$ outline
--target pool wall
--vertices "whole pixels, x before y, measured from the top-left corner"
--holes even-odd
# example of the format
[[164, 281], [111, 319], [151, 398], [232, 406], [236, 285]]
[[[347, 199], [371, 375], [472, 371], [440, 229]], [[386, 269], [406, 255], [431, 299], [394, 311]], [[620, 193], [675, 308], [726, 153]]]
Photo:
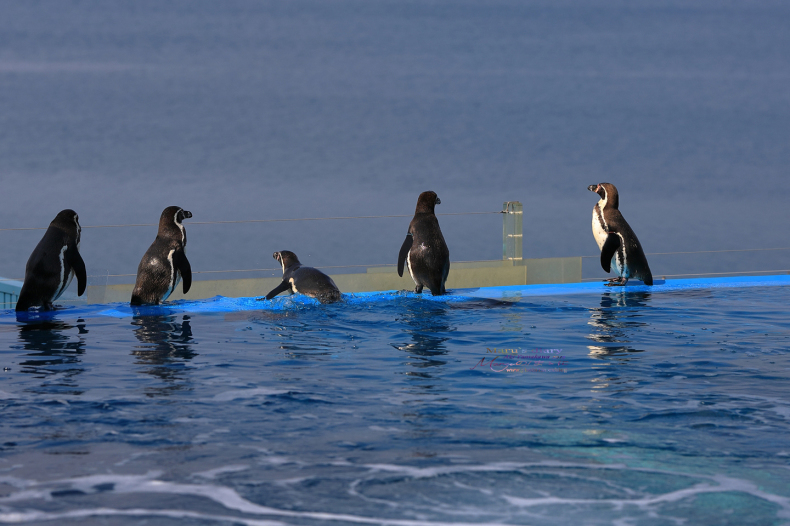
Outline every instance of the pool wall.
[[[578, 257], [462, 262], [452, 262], [446, 288], [452, 289], [544, 284], [581, 283], [582, 269], [582, 258]], [[168, 300], [186, 299], [191, 300], [211, 298], [216, 296], [233, 297], [249, 297], [265, 295], [281, 282], [281, 278], [255, 278], [194, 281], [188, 294], [184, 295], [180, 286]], [[400, 278], [394, 265], [367, 268], [366, 273], [336, 274], [330, 275], [342, 292], [364, 292], [412, 289], [415, 285], [406, 271]], [[90, 279], [86, 297], [88, 304], [127, 302], [131, 296], [133, 284], [107, 285], [90, 285]]]

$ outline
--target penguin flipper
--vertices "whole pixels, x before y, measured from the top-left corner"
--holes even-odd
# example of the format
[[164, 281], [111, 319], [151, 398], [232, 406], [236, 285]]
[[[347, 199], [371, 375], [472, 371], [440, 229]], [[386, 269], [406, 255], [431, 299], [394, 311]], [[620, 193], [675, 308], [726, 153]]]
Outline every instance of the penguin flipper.
[[404, 267], [405, 261], [412, 246], [413, 242], [413, 236], [410, 232], [406, 237], [403, 243], [399, 253], [398, 262], [398, 272], [399, 278], [403, 276]]
[[620, 248], [621, 240], [619, 235], [610, 233], [607, 238], [601, 250], [601, 257], [600, 261], [602, 267], [607, 273], [611, 271], [611, 261], [616, 252]]
[[287, 291], [285, 290], [290, 290], [290, 283], [283, 280], [280, 285], [279, 285], [274, 289], [267, 294], [265, 298], [267, 300], [271, 299], [282, 292]]
[[180, 273], [183, 280], [183, 293], [186, 294], [191, 287], [192, 277], [191, 266], [183, 250], [178, 250], [174, 255], [174, 265]]
[[87, 282], [87, 277], [85, 264], [78, 250], [74, 244], [67, 252], [68, 263], [72, 268], [78, 280], [78, 296], [82, 296], [86, 290]]

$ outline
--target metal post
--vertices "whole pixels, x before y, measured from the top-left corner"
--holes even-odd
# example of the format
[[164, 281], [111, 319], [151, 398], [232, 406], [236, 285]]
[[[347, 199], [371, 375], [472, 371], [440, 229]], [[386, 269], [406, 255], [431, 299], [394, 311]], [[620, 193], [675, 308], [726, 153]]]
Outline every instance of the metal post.
[[519, 201], [505, 202], [503, 205], [503, 260], [517, 261], [521, 263], [523, 254], [522, 241], [523, 217], [523, 206]]

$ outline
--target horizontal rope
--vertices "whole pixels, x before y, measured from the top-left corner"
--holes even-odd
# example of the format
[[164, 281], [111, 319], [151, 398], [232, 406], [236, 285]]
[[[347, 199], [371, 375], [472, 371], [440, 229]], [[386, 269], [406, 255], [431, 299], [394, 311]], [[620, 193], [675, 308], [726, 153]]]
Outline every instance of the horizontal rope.
[[[282, 271], [282, 267], [275, 268], [249, 269], [216, 270], [194, 271], [191, 274], [231, 273], [250, 272], [257, 272]], [[378, 268], [390, 266], [394, 268], [397, 264], [389, 263], [384, 264], [365, 264], [347, 265], [325, 266], [317, 266], [312, 268], [325, 269], [348, 268]], [[131, 273], [129, 274], [93, 274], [87, 277], [126, 277], [137, 276]], [[23, 281], [25, 278], [0, 278], [0, 282], [7, 281]], [[469, 261], [457, 261], [451, 262], [456, 264], [463, 263], [478, 263], [478, 260], [471, 260]], [[501, 260], [489, 260], [498, 262]]]
[[[660, 275], [662, 278], [671, 277], [694, 276], [704, 276], [729, 275], [736, 274], [740, 275], [747, 274], [774, 273], [786, 273], [790, 274], [790, 269], [780, 269], [778, 270], [760, 270], [705, 273], [667, 274], [656, 274], [656, 277]], [[281, 271], [280, 267], [270, 269], [253, 269], [231, 270], [209, 271], [201, 271], [193, 272], [193, 274], [216, 273], [244, 272], [267, 271]], [[387, 264], [379, 265], [356, 265], [325, 267], [313, 267], [316, 268], [342, 268], [359, 267], [390, 266]], [[105, 274], [100, 275], [92, 275], [88, 277], [129, 277], [136, 276], [136, 274]], [[600, 281], [607, 278], [582, 278], [581, 282], [590, 281]], [[23, 279], [7, 278], [0, 278], [0, 282], [17, 281], [23, 281]]]
[[[739, 252], [768, 251], [790, 250], [790, 247], [782, 247], [778, 248], [767, 248], [745, 249], [712, 250], [696, 251], [665, 252], [655, 253], [647, 253], [644, 255], [667, 255], [690, 254], [716, 253]], [[599, 254], [594, 256], [581, 256], [581, 258], [600, 258]]]
[[[693, 276], [714, 276], [719, 275], [719, 276], [736, 274], [740, 275], [745, 274], [774, 273], [790, 273], [790, 269], [783, 269], [781, 270], [768, 270], [758, 271], [760, 270], [746, 271], [720, 272], [714, 273], [699, 273], [677, 274], [657, 274], [653, 277], [656, 278], [660, 275], [663, 278], [670, 277]], [[582, 281], [600, 281], [607, 278], [583, 278]]]
[[711, 273], [700, 273], [678, 274], [662, 274], [662, 277], [668, 277], [691, 276], [708, 276], [731, 274], [745, 274], [768, 273], [790, 273], [790, 269], [782, 269], [780, 270], [774, 270], [752, 271], [723, 272]]
[[[214, 221], [187, 221], [184, 226], [199, 225], [228, 224], [258, 223], [281, 222], [313, 221], [330, 220], [374, 219], [387, 218], [404, 218], [413, 217], [414, 214], [405, 215], [359, 216], [318, 217], [316, 218], [291, 218], [248, 220]], [[158, 226], [158, 223], [149, 223], [147, 224], [131, 224], [109, 225], [90, 225], [82, 226], [83, 229], [102, 228], [150, 227], [154, 226]], [[439, 216], [479, 215], [500, 214], [504, 212], [472, 212], [450, 213], [441, 213], [435, 215]], [[40, 230], [46, 230], [48, 227], [0, 228], [0, 231], [17, 231]]]
[[[214, 270], [200, 271], [193, 271], [192, 274], [230, 273], [251, 272], [264, 272], [275, 271], [282, 272], [282, 267], [275, 267], [277, 268], [253, 269]], [[354, 268], [371, 268], [392, 266], [393, 268], [397, 265], [388, 263], [386, 264], [364, 264], [346, 265], [324, 266], [317, 266], [312, 268], [323, 269]], [[94, 277], [123, 277], [136, 276], [136, 274], [105, 274], [97, 275]], [[478, 261], [456, 261], [452, 263], [474, 263]]]
[[[645, 255], [701, 254], [706, 253], [765, 251], [790, 250], [790, 246], [780, 248], [750, 249], [717, 250], [711, 251], [670, 252], [658, 253], [649, 253]], [[191, 273], [196, 274], [238, 273], [247, 272], [268, 272], [281, 271], [281, 267], [274, 268], [240, 269], [194, 271]], [[714, 275], [737, 274], [765, 273], [778, 272], [790, 272], [790, 270], [768, 270], [764, 271], [740, 271], [712, 273], [665, 274], [664, 276], [676, 277], [681, 276], [693, 276]], [[385, 267], [390, 266], [395, 267], [395, 264], [388, 263], [384, 264], [361, 264], [351, 265], [317, 266], [313, 268], [326, 269], [351, 268], [368, 268]], [[134, 277], [137, 273], [131, 273], [127, 274], [108, 274], [92, 275], [89, 277]], [[17, 281], [22, 282], [25, 278], [0, 278], [0, 282]], [[477, 263], [482, 261], [475, 260], [473, 261], [454, 261], [450, 263]], [[582, 281], [595, 281], [603, 278], [583, 278]], [[601, 256], [581, 256], [581, 258], [598, 258]], [[491, 262], [498, 262], [501, 260], [487, 260]]]

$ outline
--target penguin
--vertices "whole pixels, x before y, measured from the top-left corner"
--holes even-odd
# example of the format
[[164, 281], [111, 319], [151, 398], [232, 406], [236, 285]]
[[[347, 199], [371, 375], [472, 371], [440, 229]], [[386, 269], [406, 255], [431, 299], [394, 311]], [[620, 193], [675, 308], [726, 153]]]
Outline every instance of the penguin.
[[649, 286], [653, 286], [653, 278], [646, 258], [639, 240], [618, 209], [619, 205], [619, 196], [616, 187], [609, 183], [601, 183], [597, 185], [590, 185], [587, 189], [598, 194], [600, 199], [593, 209], [592, 218], [592, 231], [601, 252], [601, 265], [606, 272], [610, 272], [613, 265], [619, 277], [610, 279], [606, 286], [624, 286], [630, 278], [639, 279]]
[[58, 213], [27, 261], [24, 280], [15, 311], [26, 311], [31, 307], [40, 307], [44, 310], [52, 310], [54, 301], [60, 297], [76, 275], [78, 282], [78, 296], [82, 296], [86, 289], [87, 281], [85, 264], [79, 252], [81, 229], [77, 213], [69, 208]]
[[187, 240], [183, 220], [192, 217], [192, 213], [177, 206], [170, 206], [163, 211], [160, 217], [157, 237], [145, 253], [138, 267], [135, 285], [130, 303], [134, 306], [159, 304], [169, 297], [183, 278], [183, 294], [188, 292], [191, 286], [192, 276], [191, 267], [185, 253], [185, 247]]
[[316, 299], [323, 303], [332, 303], [341, 300], [341, 293], [331, 278], [315, 268], [303, 266], [295, 253], [288, 251], [282, 251], [273, 253], [273, 258], [281, 264], [283, 271], [283, 282], [267, 294], [265, 299], [269, 300], [288, 289], [291, 293], [300, 293]]
[[446, 293], [445, 285], [450, 268], [449, 250], [444, 239], [434, 211], [436, 204], [442, 204], [436, 193], [432, 191], [427, 191], [420, 194], [417, 204], [415, 214], [409, 226], [407, 235], [401, 247], [398, 259], [398, 276], [403, 276], [404, 262], [408, 267], [409, 272], [416, 285], [414, 293], [421, 293], [424, 287], [428, 287], [434, 296]]

